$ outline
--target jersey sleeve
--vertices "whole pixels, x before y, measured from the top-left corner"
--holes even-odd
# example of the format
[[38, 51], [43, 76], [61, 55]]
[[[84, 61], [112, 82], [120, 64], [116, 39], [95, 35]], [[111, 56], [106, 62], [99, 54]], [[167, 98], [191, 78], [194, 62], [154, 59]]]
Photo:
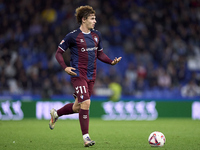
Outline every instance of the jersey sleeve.
[[98, 32], [99, 39], [98, 48], [97, 50], [99, 51], [103, 50], [102, 39], [101, 34], [102, 33]]
[[97, 58], [103, 62], [109, 64], [113, 63], [112, 62], [112, 61], [103, 51], [103, 50], [99, 51], [97, 53]]
[[59, 48], [58, 48], [55, 55], [56, 59], [63, 69], [65, 69], [67, 66], [64, 61], [63, 56], [64, 51]]
[[70, 33], [65, 36], [65, 37], [60, 43], [58, 47], [64, 51], [66, 51], [70, 45], [71, 41], [71, 34]]
[[113, 63], [112, 62], [112, 61], [103, 51], [102, 39], [101, 34], [102, 33], [98, 32], [99, 40], [98, 47], [97, 51], [98, 49], [97, 54], [97, 58], [103, 62], [109, 64]]

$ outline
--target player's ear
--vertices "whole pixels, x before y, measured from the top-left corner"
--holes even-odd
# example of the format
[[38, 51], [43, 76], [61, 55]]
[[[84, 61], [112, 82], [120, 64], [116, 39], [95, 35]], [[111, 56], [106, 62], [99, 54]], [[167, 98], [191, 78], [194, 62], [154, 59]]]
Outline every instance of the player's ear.
[[82, 19], [82, 23], [84, 23], [85, 22], [87, 18], [83, 17]]

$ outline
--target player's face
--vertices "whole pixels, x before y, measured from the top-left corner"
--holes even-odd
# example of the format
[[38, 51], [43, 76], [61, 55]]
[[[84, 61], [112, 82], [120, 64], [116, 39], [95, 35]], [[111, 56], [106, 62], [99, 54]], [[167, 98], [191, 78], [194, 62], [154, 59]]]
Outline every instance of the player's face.
[[85, 19], [86, 26], [89, 30], [94, 28], [96, 23], [96, 18], [95, 14], [90, 14], [86, 20]]

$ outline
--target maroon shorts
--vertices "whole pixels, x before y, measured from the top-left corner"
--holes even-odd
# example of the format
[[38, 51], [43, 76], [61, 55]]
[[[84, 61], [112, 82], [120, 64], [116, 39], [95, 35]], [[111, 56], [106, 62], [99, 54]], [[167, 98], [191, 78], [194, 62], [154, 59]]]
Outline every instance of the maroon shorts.
[[80, 103], [86, 100], [90, 99], [91, 93], [92, 95], [93, 88], [95, 81], [96, 80], [88, 80], [84, 78], [74, 77], [72, 77], [71, 80], [71, 82], [75, 90], [74, 96], [75, 95], [77, 98], [78, 96], [78, 103]]

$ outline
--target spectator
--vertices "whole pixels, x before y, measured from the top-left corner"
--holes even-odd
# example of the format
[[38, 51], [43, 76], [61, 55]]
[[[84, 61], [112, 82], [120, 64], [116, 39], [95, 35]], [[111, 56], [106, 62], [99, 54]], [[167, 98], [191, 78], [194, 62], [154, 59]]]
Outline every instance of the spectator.
[[200, 87], [196, 84], [194, 80], [190, 80], [189, 83], [188, 83], [181, 88], [181, 95], [184, 97], [191, 97], [200, 96]]
[[159, 68], [158, 70], [158, 74], [157, 78], [158, 86], [162, 88], [170, 88], [171, 86], [171, 78], [169, 74], [162, 68]]
[[109, 85], [109, 89], [112, 91], [112, 95], [110, 96], [110, 100], [112, 101], [116, 101], [115, 102], [120, 100], [121, 96], [122, 88], [120, 84], [119, 85], [118, 80], [119, 79], [115, 78], [115, 81], [110, 83]]

